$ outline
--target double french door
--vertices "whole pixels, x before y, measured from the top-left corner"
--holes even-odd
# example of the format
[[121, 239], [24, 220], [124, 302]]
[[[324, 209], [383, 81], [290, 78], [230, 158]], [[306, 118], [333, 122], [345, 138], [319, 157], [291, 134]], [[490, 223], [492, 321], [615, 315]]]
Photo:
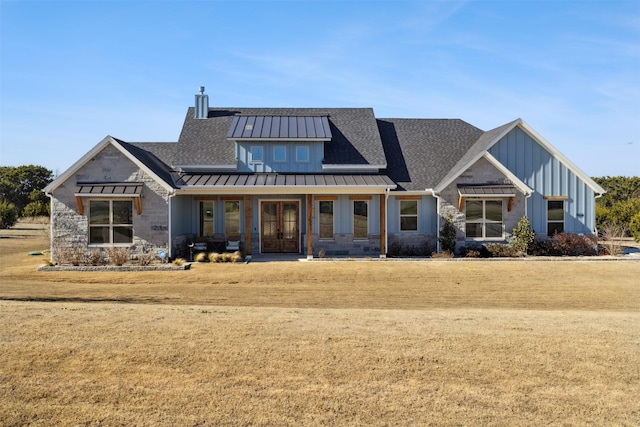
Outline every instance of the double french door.
[[299, 225], [299, 217], [300, 205], [299, 201], [261, 201], [261, 251], [269, 253], [298, 253], [300, 236]]

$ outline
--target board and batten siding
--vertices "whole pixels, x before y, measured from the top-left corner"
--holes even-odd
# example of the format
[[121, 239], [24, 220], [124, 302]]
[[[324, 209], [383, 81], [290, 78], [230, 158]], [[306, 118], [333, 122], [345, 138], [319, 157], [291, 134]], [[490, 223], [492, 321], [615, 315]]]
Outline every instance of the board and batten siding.
[[[292, 141], [270, 142], [255, 141], [249, 142], [238, 142], [236, 150], [238, 159], [237, 172], [271, 173], [275, 172], [282, 173], [317, 173], [322, 171], [322, 162], [324, 155], [324, 142], [298, 142]], [[263, 146], [263, 161], [259, 162], [252, 162], [250, 156], [251, 146]], [[296, 146], [305, 146], [309, 147], [309, 161], [297, 161], [296, 156]], [[286, 149], [286, 160], [283, 162], [275, 162], [273, 156], [275, 146], [284, 146]]]
[[572, 233], [595, 233], [595, 195], [593, 189], [564, 164], [550, 153], [521, 128], [516, 127], [490, 148], [489, 152], [529, 187], [533, 189], [533, 193], [527, 203], [527, 214], [537, 234], [546, 234], [547, 206], [545, 196], [565, 196], [565, 232]]
[[[433, 234], [437, 233], [437, 202], [434, 197], [425, 195], [421, 197], [418, 203], [418, 231], [413, 233], [429, 234]], [[400, 233], [400, 202], [393, 193], [387, 200], [387, 232], [390, 234]], [[401, 232], [404, 233], [410, 233], [412, 232]]]

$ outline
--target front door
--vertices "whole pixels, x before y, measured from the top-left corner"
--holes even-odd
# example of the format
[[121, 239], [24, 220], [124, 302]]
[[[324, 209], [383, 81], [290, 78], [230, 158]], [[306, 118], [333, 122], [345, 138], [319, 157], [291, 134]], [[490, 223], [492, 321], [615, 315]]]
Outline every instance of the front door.
[[299, 201], [261, 201], [261, 252], [278, 253], [282, 252], [295, 253], [299, 252]]

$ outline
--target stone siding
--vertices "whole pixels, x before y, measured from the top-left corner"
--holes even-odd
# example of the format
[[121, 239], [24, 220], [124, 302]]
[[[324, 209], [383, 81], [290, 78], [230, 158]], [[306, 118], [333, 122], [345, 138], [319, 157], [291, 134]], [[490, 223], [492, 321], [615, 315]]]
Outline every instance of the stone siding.
[[[457, 184], [512, 184], [509, 180], [486, 159], [482, 158], [468, 169], [440, 193], [441, 198], [440, 203], [440, 227], [442, 227], [445, 217], [449, 216], [453, 219], [453, 223], [457, 233], [456, 242], [456, 250], [468, 246], [477, 246], [481, 241], [466, 238], [465, 213], [458, 210], [459, 194]], [[507, 208], [508, 198], [504, 198], [503, 209], [504, 241], [509, 240], [513, 229], [521, 218], [525, 215], [525, 195], [521, 193], [516, 188], [516, 196], [510, 213]], [[490, 241], [494, 242], [497, 240], [493, 239]]]
[[51, 201], [52, 241], [52, 261], [60, 262], [61, 251], [66, 247], [77, 247], [87, 252], [101, 247], [88, 244], [89, 227], [88, 220], [89, 198], [83, 198], [84, 214], [79, 214], [75, 194], [75, 189], [78, 182], [141, 182], [145, 184], [141, 194], [141, 215], [137, 214], [135, 206], [133, 210], [133, 242], [129, 249], [133, 255], [146, 252], [157, 253], [162, 250], [167, 250], [168, 242], [168, 202], [169, 192], [112, 145], [107, 145], [104, 149], [77, 171], [75, 175], [54, 190]]

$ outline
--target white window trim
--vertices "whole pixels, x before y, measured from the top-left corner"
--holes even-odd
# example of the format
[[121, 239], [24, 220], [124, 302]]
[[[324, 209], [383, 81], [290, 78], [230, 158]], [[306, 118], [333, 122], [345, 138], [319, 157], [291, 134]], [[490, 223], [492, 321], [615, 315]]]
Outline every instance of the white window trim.
[[[505, 205], [503, 198], [470, 198], [465, 201], [465, 240], [472, 241], [501, 241], [505, 239], [505, 211], [504, 213]], [[491, 221], [487, 222], [486, 217], [486, 201], [498, 201], [501, 203], [502, 215], [501, 227], [502, 231], [500, 237], [486, 237], [486, 224], [496, 224], [499, 222]], [[466, 219], [466, 203], [469, 201], [481, 201], [483, 206], [482, 221], [473, 222], [468, 222]], [[477, 237], [467, 237], [467, 223], [475, 224], [482, 223], [482, 232], [483, 236]]]
[[[352, 200], [351, 207], [352, 228], [353, 236], [353, 240], [369, 240], [369, 230], [370, 220], [369, 216], [370, 210], [370, 205], [368, 200]], [[367, 224], [366, 228], [367, 232], [367, 237], [355, 237], [355, 202], [364, 202], [367, 207]]]
[[[88, 247], [123, 247], [127, 248], [133, 246], [135, 234], [133, 223], [134, 201], [135, 200], [127, 198], [92, 198], [89, 202], [89, 206], [87, 218], [88, 232]], [[129, 243], [115, 243], [111, 242], [105, 243], [90, 243], [91, 228], [102, 227], [109, 226], [109, 234], [110, 240], [113, 240], [113, 226], [130, 226], [127, 224], [113, 224], [113, 201], [131, 201], [132, 223], [131, 222], [132, 235], [132, 241]], [[91, 201], [105, 201], [109, 202], [109, 224], [101, 224], [91, 225], [90, 221], [91, 219]]]
[[[273, 148], [273, 161], [279, 163], [283, 163], [287, 162], [287, 146], [285, 145], [274, 145]], [[276, 150], [279, 148], [283, 148], [284, 150], [284, 159], [280, 160], [276, 159]]]
[[[400, 233], [418, 233], [420, 228], [420, 220], [419, 222], [420, 214], [420, 205], [419, 200], [398, 200], [398, 229]], [[415, 215], [402, 215], [401, 208], [402, 202], [416, 202], [416, 230], [402, 230], [402, 217], [412, 217]]]
[[[317, 201], [318, 223], [318, 239], [322, 241], [334, 241], [336, 232], [335, 228], [336, 222], [336, 200], [324, 200], [320, 201]], [[320, 234], [321, 223], [320, 220], [320, 202], [328, 202], [332, 203], [332, 237], [321, 237]]]

